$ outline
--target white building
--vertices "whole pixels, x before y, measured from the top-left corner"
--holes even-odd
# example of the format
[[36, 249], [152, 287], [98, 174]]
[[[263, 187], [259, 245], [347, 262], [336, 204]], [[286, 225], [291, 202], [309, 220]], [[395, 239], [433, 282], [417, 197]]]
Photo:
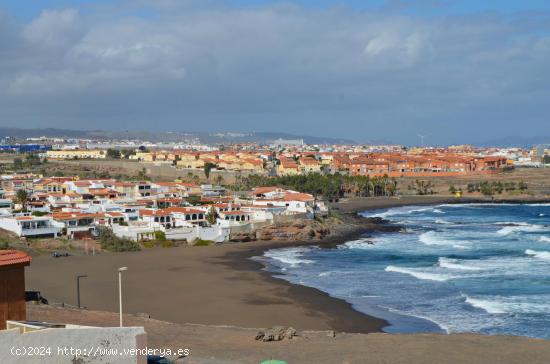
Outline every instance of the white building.
[[0, 217], [0, 228], [10, 231], [21, 237], [27, 237], [50, 236], [56, 237], [63, 230], [63, 224], [58, 224], [49, 216], [38, 217], [32, 216], [10, 216], [6, 217]]

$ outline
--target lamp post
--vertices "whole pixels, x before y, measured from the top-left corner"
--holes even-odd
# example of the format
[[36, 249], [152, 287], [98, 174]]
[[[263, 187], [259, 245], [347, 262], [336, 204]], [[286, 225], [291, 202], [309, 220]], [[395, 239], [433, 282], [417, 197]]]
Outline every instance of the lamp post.
[[124, 326], [123, 325], [122, 318], [122, 272], [127, 271], [128, 268], [126, 267], [122, 267], [118, 268], [119, 288], [119, 317], [120, 327]]
[[77, 306], [80, 310], [81, 307], [80, 292], [80, 278], [85, 278], [89, 276], [87, 275], [77, 275], [76, 279], [77, 283]]

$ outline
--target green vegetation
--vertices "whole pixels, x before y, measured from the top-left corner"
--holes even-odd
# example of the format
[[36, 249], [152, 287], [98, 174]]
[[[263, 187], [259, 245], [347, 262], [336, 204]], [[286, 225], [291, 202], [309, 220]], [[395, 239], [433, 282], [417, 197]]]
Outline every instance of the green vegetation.
[[329, 200], [334, 200], [349, 195], [368, 197], [379, 196], [394, 196], [397, 192], [397, 180], [386, 175], [380, 177], [358, 176], [343, 175], [338, 173], [334, 174], [325, 175], [318, 173], [312, 173], [304, 175], [271, 177], [255, 175], [251, 175], [247, 177], [238, 176], [235, 185], [230, 187], [238, 191], [245, 191], [257, 187], [274, 186], [278, 186], [306, 193]]
[[201, 203], [201, 196], [199, 195], [189, 195], [186, 199], [187, 202], [192, 205], [200, 205]]
[[210, 225], [214, 225], [216, 223], [218, 216], [219, 216], [215, 207], [213, 206], [211, 206], [207, 215], [207, 220]]
[[545, 164], [550, 164], [550, 155], [545, 155], [543, 158], [542, 162]]
[[160, 241], [166, 241], [166, 234], [162, 231], [158, 230], [160, 231], [155, 231], [155, 240]]
[[24, 160], [20, 158], [14, 158], [12, 167], [13, 171], [17, 171], [25, 169], [28, 169], [48, 163], [46, 158], [42, 159], [36, 154], [27, 154]]
[[209, 162], [208, 162], [204, 164], [204, 172], [206, 179], [209, 179], [210, 173], [212, 169], [216, 167], [216, 164]]
[[430, 195], [434, 194], [434, 189], [433, 191], [434, 186], [432, 182], [433, 181], [415, 180], [413, 183], [408, 186], [408, 190], [413, 191], [415, 191], [416, 194], [421, 195]]
[[109, 148], [106, 153], [107, 158], [115, 159], [119, 159], [121, 158], [121, 154], [120, 150]]
[[6, 250], [10, 248], [9, 243], [8, 241], [0, 241], [0, 250]]
[[27, 207], [27, 203], [28, 201], [29, 195], [27, 191], [23, 189], [21, 189], [16, 192], [15, 201], [16, 203], [21, 205], [22, 207], [22, 211], [26, 211]]
[[194, 243], [195, 246], [208, 246], [214, 243], [214, 242], [210, 240], [197, 239]]
[[123, 157], [126, 159], [129, 159], [129, 157], [136, 154], [136, 151], [132, 149], [123, 149], [121, 152]]
[[133, 251], [137, 251], [141, 250], [140, 245], [136, 242], [130, 239], [117, 237], [110, 229], [106, 228], [100, 228], [100, 241], [102, 249], [115, 252]]
[[521, 180], [519, 183], [513, 182], [508, 182], [494, 181], [492, 182], [484, 181], [479, 183], [468, 183], [467, 188], [468, 193], [472, 193], [479, 192], [486, 196], [491, 196], [495, 194], [501, 194], [505, 191], [506, 192], [525, 192], [528, 188], [527, 184]]
[[32, 214], [34, 216], [39, 217], [49, 215], [49, 212], [37, 211], [33, 211]]

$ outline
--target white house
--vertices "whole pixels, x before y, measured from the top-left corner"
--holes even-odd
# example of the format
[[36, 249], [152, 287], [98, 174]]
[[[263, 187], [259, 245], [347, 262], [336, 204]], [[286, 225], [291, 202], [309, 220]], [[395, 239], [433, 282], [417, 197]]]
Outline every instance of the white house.
[[0, 228], [10, 231], [21, 237], [50, 236], [56, 237], [63, 230], [63, 224], [58, 224], [49, 216], [38, 217], [34, 216], [10, 216], [8, 217], [0, 217]]

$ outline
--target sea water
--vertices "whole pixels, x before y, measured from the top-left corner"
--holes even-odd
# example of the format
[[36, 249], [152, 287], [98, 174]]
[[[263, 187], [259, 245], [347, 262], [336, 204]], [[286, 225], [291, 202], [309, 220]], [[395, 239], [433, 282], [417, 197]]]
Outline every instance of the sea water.
[[271, 250], [266, 252], [263, 258], [268, 268], [290, 282], [317, 288], [335, 297], [348, 301], [358, 310], [387, 320], [390, 325], [384, 329], [388, 332], [474, 332], [488, 334], [506, 334], [545, 338], [550, 338], [550, 204], [453, 204], [449, 205], [402, 207], [363, 213], [367, 217], [381, 217], [404, 227], [402, 232], [369, 234], [358, 240], [347, 242], [336, 249], [325, 249], [305, 247]]

